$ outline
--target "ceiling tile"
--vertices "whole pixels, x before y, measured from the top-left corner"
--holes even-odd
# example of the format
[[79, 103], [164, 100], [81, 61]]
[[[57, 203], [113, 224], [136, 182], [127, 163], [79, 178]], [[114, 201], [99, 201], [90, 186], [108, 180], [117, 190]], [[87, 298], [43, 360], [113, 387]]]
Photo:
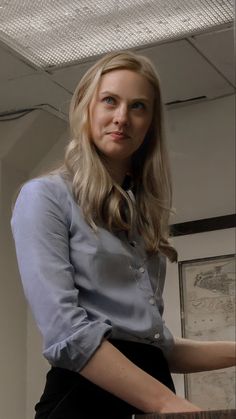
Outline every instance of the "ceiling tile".
[[163, 96], [165, 103], [176, 101], [182, 101], [203, 96], [208, 98], [212, 98], [233, 93], [233, 88], [209, 63], [186, 39], [174, 42], [168, 43], [144, 50], [143, 53], [151, 59], [155, 65], [159, 74], [163, 88]]
[[233, 27], [227, 30], [198, 35], [192, 38], [194, 44], [224, 75], [232, 84], [236, 85], [235, 80], [235, 67], [234, 44], [234, 32]]
[[66, 90], [59, 86], [42, 74], [37, 74], [14, 79], [6, 83], [0, 83], [0, 95], [5, 98], [0, 104], [0, 112], [37, 106], [44, 104], [46, 104], [56, 109], [63, 114], [67, 114], [69, 104], [71, 96]]
[[14, 78], [23, 76], [34, 73], [35, 71], [34, 69], [25, 63], [17, 57], [13, 55], [14, 54], [10, 51], [5, 50], [3, 47], [0, 47], [0, 63], [1, 61], [0, 70], [0, 79], [10, 80]]

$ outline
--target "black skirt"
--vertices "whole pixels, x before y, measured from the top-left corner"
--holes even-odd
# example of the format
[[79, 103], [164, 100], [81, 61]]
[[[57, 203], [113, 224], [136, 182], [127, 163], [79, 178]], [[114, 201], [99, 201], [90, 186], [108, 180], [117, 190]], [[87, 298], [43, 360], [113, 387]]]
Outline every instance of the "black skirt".
[[[67, 370], [62, 368], [52, 367], [48, 373], [45, 388], [42, 397], [35, 407], [36, 413], [35, 419], [94, 419], [98, 418], [121, 419], [131, 418], [133, 414], [137, 414], [144, 413], [139, 410], [92, 383], [78, 373]], [[113, 340], [110, 342], [135, 364], [162, 383], [174, 392], [176, 391], [169, 371], [168, 364], [161, 350], [153, 346], [140, 343], [117, 340]]]

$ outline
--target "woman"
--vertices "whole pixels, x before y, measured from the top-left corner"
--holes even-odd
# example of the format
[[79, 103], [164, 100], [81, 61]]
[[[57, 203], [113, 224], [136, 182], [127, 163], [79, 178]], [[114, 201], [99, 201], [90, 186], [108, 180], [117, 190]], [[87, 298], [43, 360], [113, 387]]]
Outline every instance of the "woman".
[[48, 374], [45, 390], [36, 408], [36, 419], [119, 418], [142, 412], [171, 412], [196, 411], [200, 409], [175, 394], [170, 371], [183, 372], [227, 367], [234, 363], [233, 345], [229, 342], [201, 343], [174, 339], [162, 320], [163, 306], [162, 296], [165, 274], [165, 259], [176, 260], [176, 250], [168, 243], [168, 221], [171, 208], [171, 184], [163, 133], [161, 93], [157, 74], [148, 59], [130, 52], [117, 52], [106, 55], [93, 66], [80, 81], [72, 99], [70, 111], [71, 140], [67, 147], [63, 166], [48, 175], [29, 181], [21, 190], [14, 209], [12, 224], [19, 267], [25, 292], [44, 340], [44, 355], [52, 366]]

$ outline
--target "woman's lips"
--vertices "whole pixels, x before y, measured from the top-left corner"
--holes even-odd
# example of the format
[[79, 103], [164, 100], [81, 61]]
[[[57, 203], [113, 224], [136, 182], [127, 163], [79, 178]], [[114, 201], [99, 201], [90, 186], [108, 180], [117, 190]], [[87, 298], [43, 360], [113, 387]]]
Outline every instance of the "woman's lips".
[[129, 138], [129, 137], [126, 133], [118, 131], [113, 131], [108, 133], [111, 137], [114, 140], [123, 140]]

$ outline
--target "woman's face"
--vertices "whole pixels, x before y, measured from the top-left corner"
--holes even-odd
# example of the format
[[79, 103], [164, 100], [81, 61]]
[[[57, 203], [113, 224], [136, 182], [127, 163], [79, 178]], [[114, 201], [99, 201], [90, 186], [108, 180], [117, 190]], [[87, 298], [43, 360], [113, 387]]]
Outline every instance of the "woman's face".
[[145, 77], [131, 70], [122, 69], [109, 72], [102, 76], [99, 86], [91, 101], [89, 109], [91, 138], [96, 146], [108, 159], [112, 163], [122, 163], [127, 166], [133, 153], [138, 149], [143, 142], [152, 120], [153, 110], [154, 95], [152, 86]]

